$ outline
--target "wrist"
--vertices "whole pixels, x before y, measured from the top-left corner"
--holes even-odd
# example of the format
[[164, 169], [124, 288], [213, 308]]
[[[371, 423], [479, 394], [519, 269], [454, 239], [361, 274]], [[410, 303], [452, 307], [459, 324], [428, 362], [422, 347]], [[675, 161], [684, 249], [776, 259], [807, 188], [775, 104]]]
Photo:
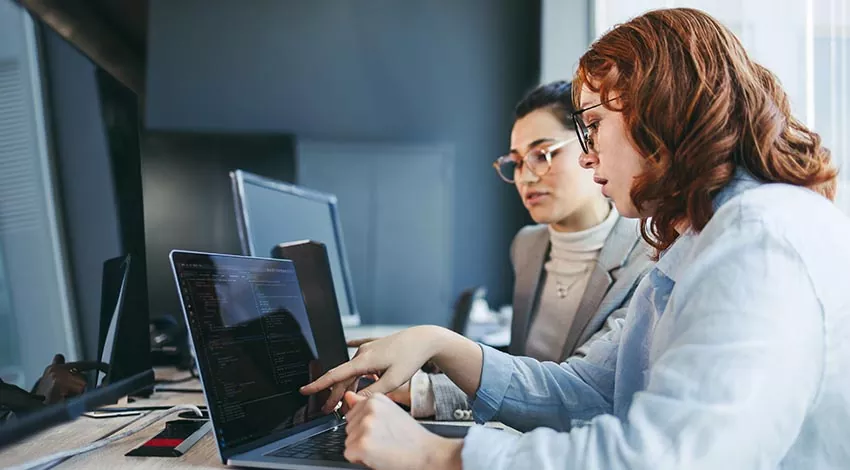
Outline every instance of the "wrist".
[[475, 342], [465, 337], [450, 330], [442, 329], [439, 335], [435, 336], [434, 344], [434, 350], [431, 356], [431, 361], [444, 373], [453, 369], [452, 365], [454, 360], [463, 357], [468, 357], [480, 348]]
[[450, 439], [434, 436], [436, 441], [433, 447], [434, 451], [428, 454], [422, 467], [424, 469], [431, 469], [436, 468], [448, 470], [462, 470], [462, 452], [464, 440], [460, 439]]

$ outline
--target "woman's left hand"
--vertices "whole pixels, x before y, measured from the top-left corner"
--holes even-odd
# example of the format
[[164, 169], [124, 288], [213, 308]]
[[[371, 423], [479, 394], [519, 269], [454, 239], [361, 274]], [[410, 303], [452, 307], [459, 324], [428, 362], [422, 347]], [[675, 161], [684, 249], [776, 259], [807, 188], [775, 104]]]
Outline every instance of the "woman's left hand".
[[369, 398], [365, 398], [352, 392], [347, 392], [344, 398], [350, 410], [347, 415], [345, 458], [351, 462], [365, 465], [375, 470], [408, 469], [413, 470], [437, 468], [446, 469], [461, 469], [461, 458], [462, 440], [452, 440], [440, 437], [426, 430], [385, 395], [376, 393]]

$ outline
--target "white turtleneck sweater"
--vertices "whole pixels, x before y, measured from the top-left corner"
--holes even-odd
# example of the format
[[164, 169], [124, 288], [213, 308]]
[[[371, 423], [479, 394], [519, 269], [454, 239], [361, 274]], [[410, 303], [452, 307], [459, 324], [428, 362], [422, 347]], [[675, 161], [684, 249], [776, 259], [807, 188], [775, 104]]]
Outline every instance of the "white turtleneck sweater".
[[567, 335], [573, 322], [592, 270], [597, 260], [606, 240], [617, 220], [617, 211], [612, 207], [607, 217], [601, 224], [579, 232], [558, 232], [549, 226], [550, 240], [550, 249], [549, 258], [544, 266], [543, 287], [536, 308], [536, 313], [527, 340], [526, 355], [544, 361], [560, 361]]

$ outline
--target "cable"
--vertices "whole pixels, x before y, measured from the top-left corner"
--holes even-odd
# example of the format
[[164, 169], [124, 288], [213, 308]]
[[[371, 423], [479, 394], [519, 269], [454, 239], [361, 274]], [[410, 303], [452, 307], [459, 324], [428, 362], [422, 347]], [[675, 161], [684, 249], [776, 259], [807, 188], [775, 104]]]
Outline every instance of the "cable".
[[[135, 434], [145, 429], [171, 414], [181, 411], [193, 411], [202, 418], [203, 414], [197, 406], [191, 405], [181, 405], [170, 408], [163, 413], [151, 417], [137, 428], [131, 429], [104, 439], [96, 441], [86, 446], [75, 449], [54, 454], [10, 468], [10, 470], [26, 470], [37, 469], [49, 465], [58, 460], [65, 459], [98, 449], [117, 441]], [[148, 412], [134, 419], [131, 423], [151, 414], [155, 412]]]
[[[133, 419], [125, 423], [117, 428], [110, 431], [102, 435], [95, 440], [98, 441], [107, 438], [127, 428], [140, 419], [144, 417], [144, 414], [140, 414]], [[52, 462], [41, 467], [39, 470], [47, 470], [55, 467], [74, 457], [72, 456], [59, 459]]]

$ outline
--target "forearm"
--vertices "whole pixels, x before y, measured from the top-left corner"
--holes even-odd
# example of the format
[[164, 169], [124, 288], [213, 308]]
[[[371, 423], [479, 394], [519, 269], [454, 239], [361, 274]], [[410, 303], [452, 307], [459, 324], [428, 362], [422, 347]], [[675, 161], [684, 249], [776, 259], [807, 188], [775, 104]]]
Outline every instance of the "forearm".
[[425, 468], [436, 468], [450, 470], [462, 470], [462, 452], [464, 440], [454, 439], [438, 438], [437, 443], [430, 454]]
[[440, 369], [447, 376], [467, 395], [474, 396], [480, 386], [480, 379], [483, 363], [483, 355], [480, 346], [476, 343], [452, 331], [441, 329], [435, 341], [435, 351], [432, 360]]

